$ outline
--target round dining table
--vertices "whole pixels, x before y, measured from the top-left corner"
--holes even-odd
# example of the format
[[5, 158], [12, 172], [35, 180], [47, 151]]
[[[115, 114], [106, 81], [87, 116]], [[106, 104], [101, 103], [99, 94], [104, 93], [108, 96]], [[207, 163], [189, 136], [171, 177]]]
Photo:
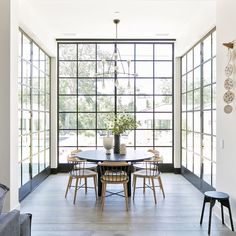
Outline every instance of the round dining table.
[[[124, 154], [116, 154], [112, 153], [107, 155], [105, 150], [89, 150], [87, 151], [82, 151], [76, 154], [77, 157], [81, 159], [89, 161], [98, 163], [99, 162], [109, 161], [114, 162], [130, 162], [131, 164], [131, 170], [133, 169], [132, 164], [136, 162], [140, 162], [149, 159], [153, 157], [153, 153], [145, 151], [137, 150], [127, 150], [127, 152], [124, 156]], [[98, 196], [101, 196], [102, 190], [102, 184], [100, 179], [101, 177], [100, 169], [98, 168], [97, 167], [98, 177]], [[131, 182], [130, 180], [127, 184], [128, 190], [128, 196], [131, 196]], [[129, 179], [131, 180], [131, 173], [132, 171], [128, 172], [130, 173], [126, 173], [129, 175]]]

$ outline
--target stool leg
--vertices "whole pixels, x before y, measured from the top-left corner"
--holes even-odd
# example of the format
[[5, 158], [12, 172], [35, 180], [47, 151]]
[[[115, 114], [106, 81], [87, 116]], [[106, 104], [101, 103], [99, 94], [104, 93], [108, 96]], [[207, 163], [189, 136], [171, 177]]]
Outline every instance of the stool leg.
[[212, 213], [212, 209], [215, 203], [215, 202], [216, 201], [211, 199], [210, 203], [209, 216], [208, 232], [208, 235], [210, 235], [211, 227], [211, 223]]
[[204, 200], [202, 210], [200, 222], [200, 224], [202, 224], [204, 212], [205, 208], [206, 198], [204, 198]]
[[221, 214], [222, 220], [222, 224], [224, 224], [224, 212], [222, 202], [221, 205]]
[[228, 207], [230, 219], [232, 231], [234, 231], [234, 229], [232, 217], [230, 205], [229, 203], [229, 207]]

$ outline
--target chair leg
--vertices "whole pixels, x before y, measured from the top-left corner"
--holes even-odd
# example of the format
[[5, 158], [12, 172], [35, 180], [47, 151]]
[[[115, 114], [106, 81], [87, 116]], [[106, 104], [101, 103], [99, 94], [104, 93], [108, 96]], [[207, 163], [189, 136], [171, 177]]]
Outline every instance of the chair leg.
[[128, 212], [128, 197], [127, 184], [126, 182], [123, 183], [125, 196], [126, 205], [126, 209]]
[[105, 201], [106, 189], [106, 183], [103, 183], [102, 186], [102, 212], [103, 210]]
[[224, 224], [224, 211], [222, 203], [221, 204], [221, 212], [222, 224]]
[[133, 199], [134, 201], [136, 187], [136, 176], [133, 176]]
[[94, 182], [94, 186], [96, 199], [97, 199], [97, 179], [95, 175], [93, 178]]
[[158, 176], [158, 179], [159, 185], [163, 195], [163, 198], [165, 198], [165, 195], [163, 186], [161, 178], [161, 176]]
[[145, 188], [146, 182], [146, 178], [143, 178], [143, 194], [145, 194]]
[[78, 182], [79, 178], [76, 178], [75, 190], [74, 195], [74, 202], [73, 202], [75, 205], [76, 198], [78, 187]]
[[202, 223], [204, 214], [205, 206], [206, 202], [204, 197], [204, 200], [202, 210], [200, 222], [201, 225]]
[[151, 178], [153, 191], [155, 204], [157, 203], [156, 199], [156, 195], [155, 188], [154, 178]]
[[214, 205], [215, 201], [213, 200], [210, 201], [209, 216], [208, 231], [208, 235], [210, 235], [211, 227], [211, 223], [212, 213], [212, 209]]
[[70, 175], [69, 178], [66, 190], [65, 197], [66, 199], [68, 191], [71, 185], [72, 179], [72, 177]]
[[229, 205], [228, 204], [229, 208], [228, 206], [229, 214], [230, 218], [231, 226], [232, 231], [234, 231], [234, 228], [233, 223], [231, 210], [230, 205], [230, 203], [228, 203]]
[[87, 178], [85, 178], [85, 194], [87, 194]]

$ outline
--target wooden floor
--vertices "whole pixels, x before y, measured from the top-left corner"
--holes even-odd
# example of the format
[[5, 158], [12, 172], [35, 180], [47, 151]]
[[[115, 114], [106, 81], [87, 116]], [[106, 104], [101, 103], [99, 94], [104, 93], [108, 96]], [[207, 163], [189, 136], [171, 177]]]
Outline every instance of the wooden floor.
[[[118, 196], [107, 197], [103, 213], [101, 211], [101, 204], [99, 198], [96, 202], [93, 188], [85, 196], [84, 189], [79, 190], [77, 200], [75, 205], [73, 205], [73, 188], [69, 191], [67, 199], [63, 198], [68, 178], [67, 174], [50, 175], [40, 186], [21, 203], [21, 211], [26, 212], [31, 212], [33, 215], [32, 236], [121, 236], [125, 235], [132, 236], [192, 236], [207, 235], [208, 205], [206, 208], [204, 222], [201, 228], [199, 222], [203, 197], [201, 193], [180, 175], [170, 174], [163, 174], [162, 177], [166, 195], [164, 200], [158, 188], [157, 191], [157, 205], [154, 204], [153, 196], [151, 190], [147, 190], [144, 196], [141, 189], [137, 190], [135, 201], [129, 199], [129, 213], [125, 209], [125, 199]], [[212, 235], [236, 235], [221, 224], [221, 222], [213, 215], [212, 226]]]

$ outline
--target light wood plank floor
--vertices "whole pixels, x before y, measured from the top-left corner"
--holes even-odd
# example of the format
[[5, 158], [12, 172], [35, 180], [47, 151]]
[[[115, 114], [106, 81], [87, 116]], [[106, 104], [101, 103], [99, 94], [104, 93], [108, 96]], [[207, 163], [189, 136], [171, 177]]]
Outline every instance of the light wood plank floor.
[[[208, 209], [206, 206], [204, 222], [201, 228], [199, 224], [203, 195], [192, 185], [180, 175], [170, 174], [163, 174], [162, 177], [166, 195], [164, 200], [160, 191], [161, 190], [157, 189], [157, 205], [155, 206], [151, 189], [147, 190], [144, 196], [141, 189], [137, 190], [135, 200], [129, 199], [129, 213], [125, 209], [125, 198], [114, 196], [107, 198], [103, 213], [101, 211], [101, 204], [99, 198], [96, 202], [93, 189], [88, 190], [88, 194], [86, 196], [83, 189], [79, 190], [76, 203], [77, 204], [73, 205], [73, 198], [74, 188], [69, 191], [67, 199], [64, 198], [65, 190], [68, 178], [67, 174], [50, 175], [40, 186], [21, 203], [21, 212], [31, 212], [33, 215], [32, 236], [116, 236], [155, 236], [198, 236], [207, 235]], [[235, 235], [213, 215], [212, 224], [212, 235]]]

